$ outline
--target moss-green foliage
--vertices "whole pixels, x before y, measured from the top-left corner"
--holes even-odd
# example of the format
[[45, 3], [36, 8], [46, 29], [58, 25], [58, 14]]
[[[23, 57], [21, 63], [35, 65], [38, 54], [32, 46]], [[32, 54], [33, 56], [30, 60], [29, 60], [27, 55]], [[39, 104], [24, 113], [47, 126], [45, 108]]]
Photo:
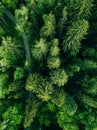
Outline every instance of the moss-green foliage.
[[15, 80], [22, 79], [24, 75], [24, 71], [23, 68], [17, 67], [15, 72], [14, 73], [14, 78]]
[[66, 36], [66, 38], [63, 42], [63, 47], [64, 51], [66, 51], [70, 50], [70, 54], [73, 55], [78, 53], [80, 48], [80, 42], [83, 38], [84, 40], [84, 35], [88, 34], [87, 33], [88, 26], [88, 22], [85, 20], [80, 20], [78, 21], [74, 22], [76, 21], [72, 22], [72, 25], [71, 26], [68, 30]]
[[20, 128], [20, 123], [22, 122], [23, 114], [21, 110], [21, 105], [19, 104], [17, 105], [9, 106], [7, 110], [4, 112], [2, 116], [3, 122], [0, 122], [0, 126], [2, 130], [7, 130], [5, 129], [11, 130], [9, 129], [13, 130], [17, 130], [15, 129]]
[[4, 120], [8, 120], [11, 121], [13, 126], [17, 124], [21, 124], [20, 123], [22, 119], [22, 118], [21, 114], [20, 116], [18, 110], [16, 106], [12, 106], [14, 107], [9, 107], [5, 112], [3, 115]]
[[68, 80], [68, 77], [64, 69], [59, 69], [51, 71], [50, 75], [51, 77], [50, 76], [51, 83], [56, 85], [60, 87], [63, 86], [65, 85], [63, 84], [66, 84]]
[[76, 114], [75, 115], [77, 108], [77, 106], [75, 102], [72, 98], [73, 97], [71, 97], [68, 95], [67, 95], [64, 103], [63, 106], [62, 106], [57, 114], [57, 121], [60, 127], [64, 130], [70, 130], [68, 129], [74, 130], [78, 130], [79, 129], [77, 125]]
[[48, 47], [45, 39], [41, 38], [38, 42], [36, 42], [34, 47], [32, 49], [32, 54], [33, 58], [35, 58], [37, 60], [42, 60], [46, 57], [47, 51], [47, 47]]
[[4, 98], [6, 93], [8, 93], [7, 83], [8, 81], [8, 77], [9, 77], [7, 73], [2, 73], [4, 74], [0, 74], [0, 99]]
[[12, 9], [16, 8], [18, 1], [19, 0], [12, 0], [14, 1], [8, 0], [1, 0], [2, 4], [8, 8]]
[[30, 126], [32, 122], [33, 122], [36, 115], [39, 107], [40, 105], [40, 103], [35, 100], [31, 99], [29, 99], [27, 104], [26, 107], [25, 112], [24, 125], [25, 128]]
[[0, 130], [45, 130], [49, 129], [54, 126], [58, 127], [62, 130], [97, 130], [97, 21], [97, 4], [96, 0], [29, 0], [1, 0], [0, 3]]
[[[53, 122], [51, 121], [56, 120], [56, 117], [53, 115], [56, 114], [56, 106], [50, 102], [49, 102], [45, 104], [44, 103], [42, 107], [44, 107], [37, 113], [39, 114], [37, 114], [40, 125], [48, 126]], [[43, 113], [44, 113], [44, 114], [43, 115]], [[52, 116], [51, 117], [51, 115], [52, 115]]]

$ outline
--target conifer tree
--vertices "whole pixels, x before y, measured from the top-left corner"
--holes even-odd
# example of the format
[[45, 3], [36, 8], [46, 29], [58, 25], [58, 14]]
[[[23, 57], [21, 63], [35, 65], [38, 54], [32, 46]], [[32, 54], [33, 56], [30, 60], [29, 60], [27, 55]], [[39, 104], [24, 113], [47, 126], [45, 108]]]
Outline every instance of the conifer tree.
[[80, 42], [84, 37], [84, 35], [86, 35], [88, 27], [88, 22], [85, 20], [78, 20], [80, 21], [73, 22], [71, 26], [68, 30], [66, 36], [66, 38], [63, 42], [63, 47], [64, 51], [69, 51], [71, 55], [74, 55], [78, 53], [80, 48], [81, 48]]

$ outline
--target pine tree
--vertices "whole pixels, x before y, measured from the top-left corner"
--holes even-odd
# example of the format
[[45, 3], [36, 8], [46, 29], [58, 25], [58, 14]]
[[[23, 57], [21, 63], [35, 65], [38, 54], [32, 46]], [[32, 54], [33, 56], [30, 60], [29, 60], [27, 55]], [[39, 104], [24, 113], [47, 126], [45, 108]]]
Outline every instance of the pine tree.
[[55, 70], [51, 71], [50, 75], [51, 75], [50, 79], [52, 84], [54, 84], [60, 87], [63, 86], [65, 85], [63, 84], [66, 84], [68, 80], [68, 77], [64, 69], [57, 69], [59, 70]]
[[67, 32], [65, 40], [63, 42], [63, 48], [65, 52], [68, 51], [69, 51], [71, 55], [76, 55], [79, 51], [79, 50], [81, 47], [80, 41], [85, 37], [83, 36], [87, 34], [88, 24], [89, 23], [85, 20], [78, 20], [80, 21], [73, 22], [71, 26], [71, 28], [70, 26]]
[[33, 48], [32, 49], [32, 56], [37, 60], [41, 60], [45, 59], [46, 55], [48, 50], [47, 49], [48, 47], [45, 39], [41, 38], [38, 42], [35, 43], [35, 47]]
[[41, 29], [40, 32], [40, 36], [44, 38], [48, 39], [48, 40], [53, 38], [55, 34], [55, 19], [54, 15], [50, 13], [51, 14], [45, 15], [46, 14], [43, 15], [44, 25]]
[[28, 102], [30, 101], [30, 105], [29, 106], [29, 102], [28, 105], [26, 105], [25, 113], [24, 126], [25, 128], [31, 125], [31, 124], [34, 120], [35, 117], [38, 110], [38, 108], [40, 105], [40, 103], [35, 100], [31, 99], [33, 100], [30, 100]]

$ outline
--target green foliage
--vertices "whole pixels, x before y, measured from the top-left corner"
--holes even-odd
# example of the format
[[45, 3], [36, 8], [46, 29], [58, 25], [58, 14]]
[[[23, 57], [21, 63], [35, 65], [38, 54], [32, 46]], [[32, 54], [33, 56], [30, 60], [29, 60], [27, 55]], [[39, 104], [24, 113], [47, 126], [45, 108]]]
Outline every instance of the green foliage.
[[50, 50], [50, 55], [51, 57], [55, 57], [59, 55], [60, 50], [59, 46], [58, 48], [59, 43], [58, 39], [54, 39], [52, 42]]
[[[57, 114], [57, 121], [60, 127], [64, 130], [68, 130], [69, 129], [74, 130], [78, 130], [79, 129], [77, 125], [76, 119], [76, 115], [74, 115], [76, 111], [76, 104], [72, 102], [72, 105], [70, 104], [69, 105], [68, 107], [68, 104], [63, 105], [60, 109]], [[67, 110], [69, 110], [70, 107], [70, 110], [72, 110], [71, 114], [70, 111]], [[70, 103], [70, 102], [71, 101], [67, 99], [69, 102]], [[73, 106], [73, 111], [72, 109]], [[67, 101], [66, 103], [68, 103]]]
[[50, 102], [48, 102], [47, 105], [48, 110], [52, 112], [55, 112], [56, 110], [56, 108], [54, 104]]
[[87, 109], [89, 110], [84, 110], [86, 111], [79, 112], [78, 116], [80, 120], [81, 123], [84, 124], [84, 128], [87, 130], [92, 130], [90, 129], [96, 130], [97, 126], [96, 123], [97, 125], [97, 115], [96, 117], [97, 113], [96, 113], [91, 109]]
[[2, 71], [4, 71], [9, 68], [16, 63], [17, 57], [16, 59], [16, 54], [18, 54], [18, 50], [19, 52], [18, 48], [19, 47], [15, 45], [11, 38], [12, 37], [5, 37], [7, 38], [2, 38], [2, 45], [0, 47], [0, 67]]
[[9, 74], [3, 73], [5, 74], [0, 74], [0, 99], [5, 97], [5, 94], [9, 93], [8, 92], [7, 85], [9, 76], [7, 75]]
[[35, 91], [35, 90], [39, 84], [41, 80], [42, 77], [38, 74], [36, 73], [34, 74], [30, 74], [28, 77], [26, 84], [26, 90], [31, 91]]
[[[43, 126], [41, 125], [48, 126], [51, 124], [51, 121], [52, 123], [54, 118], [55, 120], [55, 116], [54, 115], [56, 111], [56, 109], [55, 105], [50, 102], [49, 102], [45, 104], [43, 104], [42, 108], [38, 113], [37, 115], [40, 125]], [[54, 116], [51, 116], [52, 115]]]
[[[80, 19], [89, 18], [89, 17], [91, 14], [91, 10], [93, 6], [93, 1], [95, 0], [83, 0], [85, 1], [79, 0], [74, 1], [76, 0], [68, 0], [70, 1], [66, 0], [67, 7], [68, 9], [69, 15], [71, 18], [72, 19]], [[72, 17], [73, 16], [75, 17]]]
[[76, 113], [77, 109], [77, 105], [75, 101], [72, 97], [67, 94], [65, 98], [64, 105], [63, 104], [64, 108], [69, 115], [72, 115]]
[[21, 129], [32, 130], [58, 129], [67, 130], [97, 130], [97, 43], [97, 21], [97, 2], [94, 0], [29, 0], [1, 0], [0, 3], [0, 130], [23, 130]]
[[55, 19], [54, 15], [50, 13], [49, 15], [44, 14], [43, 17], [44, 22], [44, 26], [41, 28], [40, 32], [40, 36], [44, 38], [48, 38], [52, 39], [54, 37], [55, 33]]
[[59, 89], [56, 90], [52, 96], [52, 99], [51, 100], [53, 103], [54, 104], [59, 107], [60, 107], [64, 104], [65, 100], [66, 94], [64, 91], [64, 90], [59, 88]]
[[[95, 69], [96, 71], [97, 66], [97, 62], [94, 61], [90, 59], [81, 59], [83, 60], [79, 59], [75, 59], [74, 61], [77, 67], [78, 65], [79, 69], [79, 70], [88, 71]], [[73, 66], [75, 65], [71, 65], [71, 69], [72, 67]], [[77, 60], [77, 65], [76, 63]]]
[[87, 74], [80, 82], [79, 80], [79, 84], [83, 87], [82, 88], [86, 93], [91, 94], [94, 96], [96, 96], [97, 94], [97, 77], [89, 77]]
[[47, 64], [49, 65], [47, 65], [49, 69], [55, 69], [59, 68], [61, 63], [60, 58], [56, 57], [58, 58], [54, 57], [52, 57], [48, 59]]
[[[23, 6], [19, 9], [15, 10], [15, 16], [17, 21], [17, 25], [16, 29], [20, 31], [21, 33], [23, 31], [26, 26], [28, 17], [28, 11], [27, 7]], [[21, 25], [21, 23], [22, 23], [22, 24]]]
[[1, 0], [4, 5], [8, 7], [6, 8], [15, 8], [18, 2], [18, 0], [12, 0], [14, 1], [8, 0]]
[[0, 128], [1, 130], [5, 130], [7, 127], [7, 125], [6, 125], [8, 121], [2, 121], [4, 122], [0, 122]]
[[56, 2], [55, 0], [45, 0], [47, 1], [43, 0], [39, 0], [41, 1], [37, 1], [37, 5], [39, 10], [40, 15], [42, 15], [46, 13], [50, 12], [51, 9], [53, 9], [54, 5]]
[[[25, 98], [26, 96], [26, 91], [25, 93], [23, 81], [18, 80], [18, 82], [16, 79], [15, 81], [9, 84], [8, 87], [8, 92], [11, 94], [7, 95], [8, 97], [8, 99], [20, 99], [20, 100]], [[25, 94], [25, 97], [24, 96]]]
[[23, 78], [24, 76], [24, 72], [23, 68], [19, 67], [17, 67], [14, 73], [14, 80], [18, 80]]
[[63, 84], [66, 84], [68, 80], [68, 77], [64, 69], [57, 69], [59, 70], [55, 70], [51, 71], [50, 75], [51, 75], [50, 79], [52, 84], [54, 84], [60, 87], [63, 86], [65, 85]]
[[82, 94], [79, 98], [81, 99], [81, 103], [82, 102], [85, 104], [89, 105], [89, 106], [97, 109], [97, 101], [93, 98], [87, 95]]
[[7, 73], [3, 73], [5, 74], [0, 74], [0, 86], [3, 87], [7, 84], [8, 80], [8, 76], [9, 77]]
[[83, 1], [79, 0], [79, 3], [77, 0], [76, 6], [78, 9], [79, 13], [77, 15], [78, 19], [80, 16], [80, 18], [84, 18], [88, 17], [91, 13], [91, 9], [93, 6], [93, 1], [95, 0], [85, 0]]
[[32, 56], [37, 60], [42, 60], [46, 57], [48, 49], [46, 48], [48, 48], [47, 43], [45, 39], [41, 38], [40, 40], [36, 42], [34, 47], [32, 49]]
[[87, 58], [96, 60], [97, 58], [97, 53], [95, 49], [93, 48], [86, 47], [84, 48], [83, 49], [82, 55], [83, 57], [87, 57]]
[[67, 7], [65, 6], [62, 11], [62, 15], [59, 21], [58, 25], [58, 29], [59, 37], [61, 37], [63, 29], [64, 29], [65, 24], [67, 20]]
[[46, 78], [45, 80], [41, 75], [37, 74], [30, 74], [27, 80], [26, 87], [27, 90], [30, 91], [34, 91], [32, 92], [36, 93], [37, 97], [38, 97], [43, 101], [48, 101], [50, 99], [53, 92], [53, 88], [51, 84], [47, 81], [46, 82]]
[[50, 69], [56, 69], [60, 67], [61, 63], [59, 55], [60, 48], [58, 46], [59, 44], [58, 39], [54, 39], [51, 44], [52, 44], [50, 49], [49, 56], [47, 62], [47, 67]]
[[[39, 85], [39, 86], [36, 91], [36, 95], [41, 99], [43, 100], [41, 101], [47, 101], [51, 98], [51, 94], [52, 95], [54, 90], [53, 89], [52, 85], [48, 82], [44, 81], [42, 85]], [[44, 85], [44, 83], [45, 83], [45, 84]]]
[[82, 68], [83, 70], [87, 70], [96, 69], [97, 67], [97, 63], [91, 60], [85, 59], [82, 64], [83, 65]]
[[[24, 126], [25, 128], [31, 125], [32, 121], [33, 122], [38, 110], [38, 108], [40, 105], [40, 103], [36, 100], [30, 99], [32, 100], [28, 100], [28, 104], [26, 106], [25, 113]], [[29, 105], [29, 103], [30, 103], [30, 104]]]
[[[7, 119], [11, 126], [10, 127], [12, 126], [13, 128], [20, 124], [22, 120], [22, 114], [20, 114], [19, 110], [20, 110], [20, 108], [22, 106], [18, 105], [17, 107], [15, 104], [14, 106], [11, 106], [4, 112], [3, 117], [4, 120], [7, 121]], [[7, 124], [8, 125], [8, 124]], [[8, 126], [9, 127], [9, 126]]]
[[87, 33], [88, 26], [89, 26], [87, 21], [85, 20], [78, 20], [80, 21], [73, 22], [71, 26], [69, 27], [67, 32], [66, 37], [63, 42], [63, 48], [65, 52], [68, 51], [70, 51], [70, 54], [74, 55], [78, 53], [81, 46], [80, 47], [80, 42], [83, 38], [84, 40], [84, 37]]

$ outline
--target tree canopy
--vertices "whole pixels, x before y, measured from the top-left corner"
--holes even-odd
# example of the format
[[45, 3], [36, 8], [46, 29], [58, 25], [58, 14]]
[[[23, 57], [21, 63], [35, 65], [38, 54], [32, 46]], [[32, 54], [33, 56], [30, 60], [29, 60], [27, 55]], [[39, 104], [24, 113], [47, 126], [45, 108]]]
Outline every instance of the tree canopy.
[[97, 0], [1, 0], [0, 3], [0, 130], [67, 130], [97, 130], [97, 21]]

